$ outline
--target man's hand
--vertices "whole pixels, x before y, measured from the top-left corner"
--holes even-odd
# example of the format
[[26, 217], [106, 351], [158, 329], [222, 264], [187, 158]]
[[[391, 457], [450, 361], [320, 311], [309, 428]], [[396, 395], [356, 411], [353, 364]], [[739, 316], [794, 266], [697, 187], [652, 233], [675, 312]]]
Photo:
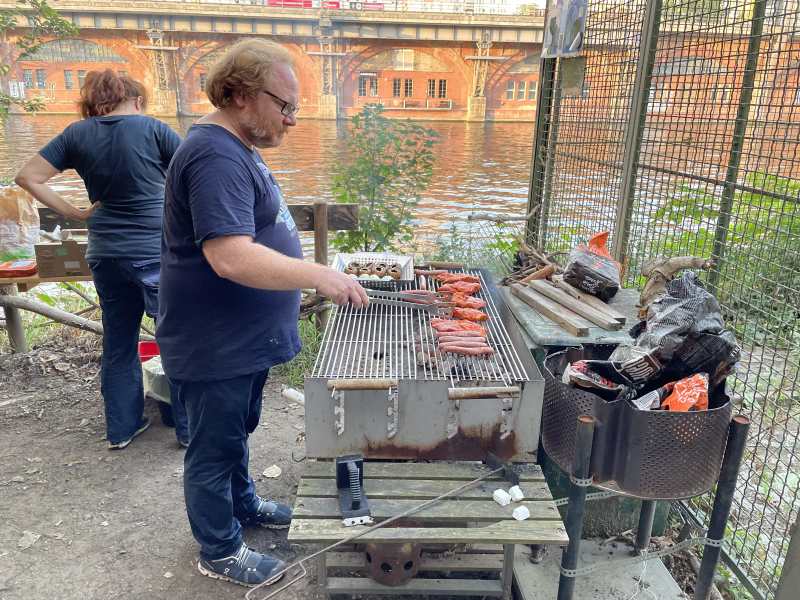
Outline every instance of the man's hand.
[[86, 222], [90, 215], [102, 204], [99, 202], [94, 202], [90, 207], [86, 209], [82, 209], [75, 207], [67, 216], [79, 221]]
[[320, 279], [316, 286], [316, 291], [336, 304], [340, 306], [344, 306], [351, 302], [357, 308], [367, 307], [369, 304], [369, 299], [363, 287], [353, 278], [348, 275], [330, 268], [326, 267], [323, 271]]

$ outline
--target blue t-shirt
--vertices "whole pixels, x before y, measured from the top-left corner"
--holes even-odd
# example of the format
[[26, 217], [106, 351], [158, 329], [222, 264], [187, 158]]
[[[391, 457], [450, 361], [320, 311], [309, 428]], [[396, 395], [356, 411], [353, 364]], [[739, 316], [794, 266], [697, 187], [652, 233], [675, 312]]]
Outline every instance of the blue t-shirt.
[[90, 201], [103, 203], [87, 220], [89, 235], [87, 258], [124, 258], [157, 259], [160, 255], [161, 228], [166, 170], [182, 138], [165, 123], [143, 115], [120, 115], [103, 117], [93, 117], [73, 123], [41, 150], [40, 155], [58, 170], [75, 169], [84, 182]]
[[166, 374], [173, 379], [195, 381], [221, 380], [253, 373], [291, 360], [301, 349], [298, 327], [300, 291], [272, 291], [248, 287], [218, 276], [206, 259], [201, 248], [204, 241], [228, 235], [249, 235], [258, 243], [292, 258], [303, 258], [297, 230], [277, 182], [257, 151], [248, 148], [235, 136], [224, 128], [209, 124], [196, 124], [191, 126], [168, 171], [165, 196], [161, 275], [157, 337]]

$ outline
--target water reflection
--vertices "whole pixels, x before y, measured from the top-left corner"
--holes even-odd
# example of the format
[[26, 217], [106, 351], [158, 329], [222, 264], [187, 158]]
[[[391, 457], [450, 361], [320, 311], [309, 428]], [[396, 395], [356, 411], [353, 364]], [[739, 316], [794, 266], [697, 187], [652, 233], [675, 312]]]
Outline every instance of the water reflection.
[[[418, 210], [417, 230], [421, 235], [430, 235], [440, 228], [449, 228], [454, 215], [463, 221], [471, 207], [492, 212], [524, 212], [526, 203], [533, 138], [533, 123], [493, 123], [431, 122], [426, 124], [442, 136], [436, 146], [437, 162], [435, 175]], [[346, 121], [300, 120], [279, 149], [262, 151], [264, 158], [284, 188], [284, 194], [289, 202], [300, 204], [322, 200], [333, 201], [330, 189], [332, 181], [331, 163], [346, 159], [346, 148], [343, 135], [348, 125]], [[11, 116], [0, 139], [0, 176], [12, 176], [33, 154], [78, 117], [66, 115]], [[65, 198], [79, 205], [88, 205], [88, 200], [83, 184], [74, 171], [68, 171], [55, 177], [52, 184]], [[167, 118], [162, 119], [182, 135], [193, 122], [193, 118]]]

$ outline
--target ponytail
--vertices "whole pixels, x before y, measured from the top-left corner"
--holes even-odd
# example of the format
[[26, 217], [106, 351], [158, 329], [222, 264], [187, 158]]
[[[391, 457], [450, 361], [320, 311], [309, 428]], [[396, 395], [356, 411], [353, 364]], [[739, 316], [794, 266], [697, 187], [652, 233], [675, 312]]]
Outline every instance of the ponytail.
[[145, 107], [147, 103], [147, 93], [143, 85], [138, 81], [127, 76], [120, 77], [110, 69], [102, 71], [91, 71], [87, 73], [81, 91], [81, 97], [77, 104], [79, 112], [83, 118], [104, 116], [112, 112], [125, 101], [142, 97], [142, 106]]

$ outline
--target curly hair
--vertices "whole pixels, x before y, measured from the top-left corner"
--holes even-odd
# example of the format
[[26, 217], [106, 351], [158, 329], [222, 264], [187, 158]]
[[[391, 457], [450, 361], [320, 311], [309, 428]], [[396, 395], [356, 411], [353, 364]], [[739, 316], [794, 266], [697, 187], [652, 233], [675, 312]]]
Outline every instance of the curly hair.
[[103, 71], [91, 71], [87, 73], [80, 93], [81, 97], [77, 103], [79, 112], [83, 118], [104, 116], [112, 112], [125, 101], [142, 97], [142, 108], [146, 107], [148, 98], [146, 89], [139, 81], [127, 76], [118, 76], [111, 68]]
[[247, 38], [239, 41], [232, 45], [228, 51], [216, 60], [207, 73], [205, 90], [208, 98], [215, 107], [222, 108], [231, 104], [234, 92], [239, 91], [245, 95], [253, 97], [265, 90], [269, 83], [276, 65], [282, 63], [294, 68], [294, 60], [292, 54], [284, 47], [275, 41], [259, 38]]

